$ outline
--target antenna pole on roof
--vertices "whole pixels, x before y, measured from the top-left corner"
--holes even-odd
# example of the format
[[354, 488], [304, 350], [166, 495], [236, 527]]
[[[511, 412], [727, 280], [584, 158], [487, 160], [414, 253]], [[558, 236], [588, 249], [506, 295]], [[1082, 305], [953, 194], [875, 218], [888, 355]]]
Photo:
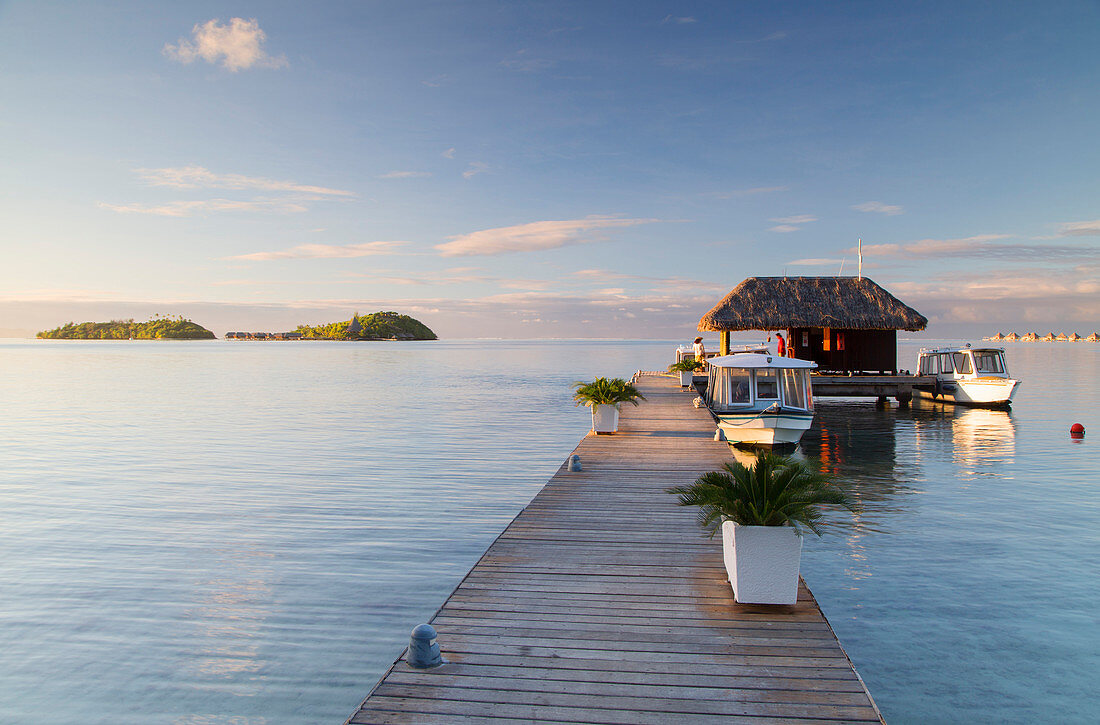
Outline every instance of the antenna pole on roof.
[[845, 258], [842, 258], [842, 260], [838, 274], [838, 276], [842, 276], [843, 272], [844, 265], [846, 260]]
[[862, 241], [859, 237], [858, 244], [858, 278], [862, 280]]

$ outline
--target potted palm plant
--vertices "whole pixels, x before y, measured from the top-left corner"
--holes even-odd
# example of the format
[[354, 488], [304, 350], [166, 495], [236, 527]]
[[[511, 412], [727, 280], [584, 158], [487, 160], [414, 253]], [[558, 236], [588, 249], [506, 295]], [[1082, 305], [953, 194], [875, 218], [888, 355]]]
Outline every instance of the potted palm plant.
[[699, 523], [713, 536], [721, 528], [725, 564], [736, 601], [740, 603], [775, 604], [795, 604], [797, 595], [802, 535], [807, 529], [820, 536], [824, 526], [822, 506], [837, 506], [857, 511], [855, 500], [826, 476], [802, 462], [760, 451], [750, 467], [735, 461], [724, 465], [724, 470], [705, 473], [690, 485], [667, 489], [669, 493], [679, 494], [679, 505], [699, 507]]
[[599, 377], [590, 382], [575, 382], [574, 400], [577, 406], [587, 406], [592, 408], [592, 429], [596, 434], [617, 432], [619, 406], [623, 403], [630, 403], [636, 406], [639, 400], [645, 400], [644, 396], [630, 383], [620, 378], [609, 379], [604, 377]]
[[669, 366], [668, 371], [680, 374], [680, 385], [683, 387], [690, 387], [693, 383], [693, 377], [695, 372], [703, 370], [704, 365], [703, 361], [692, 358], [684, 358], [684, 359]]

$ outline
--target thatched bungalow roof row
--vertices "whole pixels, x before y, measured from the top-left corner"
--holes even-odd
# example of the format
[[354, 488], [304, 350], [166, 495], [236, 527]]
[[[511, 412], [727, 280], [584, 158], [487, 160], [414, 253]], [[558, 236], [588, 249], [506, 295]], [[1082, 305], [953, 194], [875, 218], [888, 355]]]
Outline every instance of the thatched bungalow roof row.
[[697, 328], [701, 331], [727, 331], [805, 328], [838, 328], [868, 330], [896, 330], [919, 331], [927, 327], [927, 318], [902, 302], [868, 278], [846, 277], [749, 277], [702, 317]]
[[1100, 334], [1095, 332], [1084, 338], [1075, 332], [1067, 336], [1065, 333], [1055, 334], [1051, 332], [1044, 336], [1040, 336], [1038, 333], [1032, 332], [1021, 335], [1015, 332], [1010, 333], [1007, 335], [999, 332], [995, 335], [984, 339], [990, 341], [1021, 341], [1068, 342], [1086, 341], [1093, 342], [1100, 341]]

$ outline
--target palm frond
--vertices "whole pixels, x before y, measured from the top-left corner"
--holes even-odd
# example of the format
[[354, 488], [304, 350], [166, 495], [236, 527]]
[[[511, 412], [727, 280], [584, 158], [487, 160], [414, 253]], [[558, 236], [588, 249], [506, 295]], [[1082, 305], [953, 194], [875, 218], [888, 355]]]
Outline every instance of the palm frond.
[[724, 464], [723, 470], [704, 473], [692, 485], [670, 488], [667, 492], [679, 495], [679, 504], [685, 506], [699, 506], [699, 524], [713, 536], [727, 519], [742, 525], [763, 526], [793, 526], [801, 535], [806, 529], [820, 536], [824, 529], [823, 506], [837, 506], [854, 512], [858, 510], [857, 502], [844, 490], [819, 471], [814, 470], [802, 462], [761, 451], [750, 468], [736, 461]]
[[621, 378], [613, 378], [599, 377], [590, 382], [574, 382], [575, 392], [573, 398], [577, 406], [616, 405], [623, 403], [630, 403], [637, 406], [639, 400], [646, 400], [634, 385]]

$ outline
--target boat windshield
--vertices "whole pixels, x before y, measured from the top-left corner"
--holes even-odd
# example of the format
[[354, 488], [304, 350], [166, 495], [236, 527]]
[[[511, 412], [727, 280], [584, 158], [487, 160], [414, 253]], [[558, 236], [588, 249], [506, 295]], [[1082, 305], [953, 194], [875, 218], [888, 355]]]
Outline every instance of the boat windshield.
[[768, 399], [777, 400], [779, 397], [779, 391], [777, 371], [772, 369], [758, 369], [756, 372], [756, 395], [757, 399]]
[[708, 384], [708, 401], [715, 410], [723, 410], [733, 407], [747, 406], [750, 401], [750, 387], [751, 375], [750, 370], [743, 368], [726, 368], [712, 368], [713, 377], [711, 383]]
[[784, 406], [813, 411], [813, 406], [812, 396], [810, 392], [810, 386], [808, 372], [803, 369], [783, 369], [781, 372]]
[[1002, 354], [998, 351], [976, 351], [974, 354], [975, 365], [978, 373], [1006, 374], [1006, 370], [1004, 364]]
[[972, 371], [970, 360], [970, 356], [964, 352], [957, 352], [953, 354], [955, 370], [961, 374], [970, 374]]

